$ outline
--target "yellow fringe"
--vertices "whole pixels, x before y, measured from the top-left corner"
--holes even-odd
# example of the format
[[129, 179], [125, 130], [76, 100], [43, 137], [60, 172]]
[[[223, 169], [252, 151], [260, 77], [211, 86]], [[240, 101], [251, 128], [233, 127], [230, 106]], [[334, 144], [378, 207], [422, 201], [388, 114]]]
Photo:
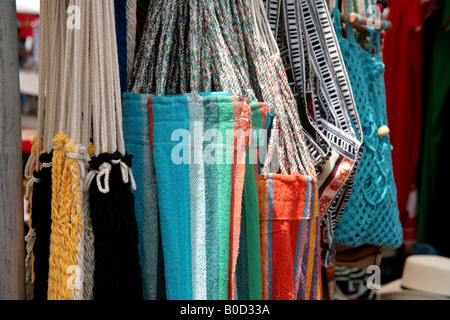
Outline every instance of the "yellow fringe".
[[52, 223], [50, 245], [50, 263], [48, 285], [48, 300], [73, 300], [74, 286], [73, 268], [77, 266], [78, 246], [79, 236], [82, 227], [81, 222], [81, 192], [79, 182], [78, 160], [72, 159], [65, 156], [67, 152], [74, 153], [77, 146], [71, 141], [67, 137], [64, 133], [59, 133], [53, 140], [54, 147], [52, 167]]

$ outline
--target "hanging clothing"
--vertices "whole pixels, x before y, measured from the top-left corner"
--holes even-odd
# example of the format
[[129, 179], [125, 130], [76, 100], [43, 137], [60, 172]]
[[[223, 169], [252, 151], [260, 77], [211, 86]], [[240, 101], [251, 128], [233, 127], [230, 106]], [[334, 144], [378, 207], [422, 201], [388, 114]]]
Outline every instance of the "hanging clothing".
[[39, 17], [34, 14], [24, 13], [18, 13], [17, 15], [18, 29], [18, 33], [19, 39], [25, 39], [28, 37], [34, 37], [34, 29], [39, 20]]
[[389, 12], [388, 18], [392, 23], [392, 29], [386, 33], [384, 42], [383, 59], [386, 67], [385, 76], [387, 113], [389, 121], [391, 143], [393, 147], [392, 155], [393, 161], [393, 169], [397, 190], [398, 206], [404, 234], [404, 241], [415, 241], [416, 226], [415, 209], [406, 209], [409, 194], [414, 191], [417, 180], [417, 168], [420, 149], [422, 114], [421, 108], [422, 86], [423, 42], [423, 34], [424, 14], [421, 0], [397, 0], [388, 2]]
[[357, 247], [351, 247], [335, 243], [336, 255], [336, 259], [335, 266], [342, 267], [364, 269], [372, 265], [381, 265], [383, 247], [370, 245], [364, 245]]
[[433, 245], [440, 254], [450, 255], [450, 250], [446, 236], [450, 218], [445, 209], [448, 193], [446, 188], [439, 188], [438, 183], [450, 180], [447, 165], [447, 156], [446, 151], [450, 137], [448, 124], [450, 120], [449, 108], [450, 104], [450, 64], [448, 58], [450, 54], [450, 32], [445, 30], [445, 22], [449, 20], [450, 5], [449, 1], [440, 1], [440, 6], [437, 12], [427, 22], [425, 30], [425, 60], [423, 113], [424, 117], [423, 126], [423, 137], [419, 189], [418, 222], [417, 242]]

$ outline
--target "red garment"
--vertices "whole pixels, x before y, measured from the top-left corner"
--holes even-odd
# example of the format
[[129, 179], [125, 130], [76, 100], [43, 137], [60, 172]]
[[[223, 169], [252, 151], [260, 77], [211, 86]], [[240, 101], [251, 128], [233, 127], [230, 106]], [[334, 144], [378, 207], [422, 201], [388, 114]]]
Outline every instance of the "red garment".
[[34, 26], [37, 21], [38, 21], [38, 17], [36, 15], [24, 13], [19, 13], [18, 12], [17, 17], [19, 32], [19, 38], [24, 39], [28, 37], [33, 37], [34, 35]]
[[416, 217], [408, 213], [406, 209], [408, 196], [417, 180], [417, 170], [421, 141], [421, 122], [423, 43], [423, 26], [425, 15], [422, 9], [422, 0], [393, 0], [388, 2], [389, 12], [388, 20], [392, 21], [392, 29], [385, 34], [383, 57], [385, 65], [385, 77], [387, 112], [390, 130], [390, 141], [394, 148], [392, 152], [394, 177], [396, 182], [398, 203], [402, 225], [404, 232], [404, 241], [415, 241], [416, 227]]

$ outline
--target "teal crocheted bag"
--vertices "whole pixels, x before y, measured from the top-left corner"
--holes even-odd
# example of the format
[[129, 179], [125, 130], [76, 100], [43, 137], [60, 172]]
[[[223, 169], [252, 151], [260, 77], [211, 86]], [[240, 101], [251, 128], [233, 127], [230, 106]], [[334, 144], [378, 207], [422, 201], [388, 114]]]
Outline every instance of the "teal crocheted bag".
[[349, 200], [336, 228], [333, 241], [353, 247], [366, 244], [396, 248], [401, 245], [403, 236], [398, 210], [396, 188], [393, 175], [391, 152], [392, 148], [388, 135], [380, 136], [377, 129], [387, 124], [384, 79], [384, 65], [379, 53], [380, 29], [367, 29], [370, 34], [370, 49], [374, 44], [377, 49], [377, 53], [372, 53], [365, 50], [359, 45], [355, 39], [352, 26], [346, 21], [348, 38], [343, 36], [339, 10], [336, 6], [333, 11], [336, 31], [351, 84], [357, 108], [363, 129], [364, 141], [364, 148]]

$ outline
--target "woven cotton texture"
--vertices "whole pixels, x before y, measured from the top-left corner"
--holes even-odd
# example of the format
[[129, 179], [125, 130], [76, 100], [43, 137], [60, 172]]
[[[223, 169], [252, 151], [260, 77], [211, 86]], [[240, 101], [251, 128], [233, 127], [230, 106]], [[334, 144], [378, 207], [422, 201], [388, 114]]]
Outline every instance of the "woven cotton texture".
[[262, 298], [266, 300], [320, 300], [322, 296], [321, 277], [320, 235], [317, 187], [315, 178], [298, 175], [271, 175], [260, 176], [258, 181], [259, 189], [260, 227], [261, 240], [262, 282]]
[[261, 279], [261, 254], [259, 224], [258, 185], [257, 182], [258, 176], [262, 163], [260, 156], [260, 149], [264, 148], [267, 143], [264, 139], [264, 133], [260, 130], [265, 128], [267, 124], [268, 112], [268, 105], [261, 103], [251, 103], [252, 119], [252, 131], [250, 145], [246, 152], [247, 152], [241, 221], [241, 231], [238, 260], [237, 261], [237, 298], [240, 300], [261, 300], [262, 296]]
[[[40, 172], [36, 171], [32, 174], [37, 178], [41, 180], [34, 185], [32, 197], [32, 226], [36, 233], [36, 238], [33, 249], [33, 253], [34, 261], [33, 265], [34, 281], [34, 300], [41, 301], [47, 299], [49, 264], [51, 225], [51, 202], [52, 190], [51, 167], [44, 167]], [[45, 153], [41, 154], [40, 159], [41, 163], [52, 163], [52, 152], [49, 154]]]
[[[341, 49], [348, 72], [361, 121], [363, 129], [365, 143], [359, 168], [355, 178], [353, 189], [345, 210], [335, 230], [334, 241], [350, 246], [356, 246], [367, 244], [397, 248], [402, 244], [402, 230], [399, 217], [396, 194], [396, 189], [392, 169], [391, 147], [388, 136], [381, 137], [377, 133], [377, 129], [387, 123], [384, 83], [384, 65], [379, 54], [371, 54], [361, 48], [354, 38], [352, 27], [348, 24], [349, 39], [343, 38], [340, 23], [335, 23]], [[334, 8], [335, 21], [339, 21], [339, 10]], [[377, 40], [379, 33], [372, 36]]]
[[297, 95], [298, 107], [305, 137], [310, 155], [318, 172], [319, 202], [319, 212], [321, 217], [323, 249], [322, 257], [325, 267], [333, 262], [334, 251], [332, 246], [334, 231], [349, 197], [362, 150], [362, 132], [349, 81], [336, 35], [333, 30], [331, 17], [325, 1], [321, 0], [310, 1], [306, 0], [266, 0], [266, 13], [274, 36], [278, 36], [278, 42], [291, 89]]
[[144, 299], [149, 300], [160, 300], [165, 298], [165, 288], [159, 217], [156, 178], [153, 160], [153, 156], [151, 151], [148, 114], [148, 101], [151, 96], [146, 94], [136, 95], [129, 93], [122, 94], [122, 104], [124, 137], [126, 148], [134, 155], [133, 162], [133, 171], [136, 178], [136, 184], [137, 188], [133, 193], [135, 197], [135, 211], [139, 234], [139, 241], [138, 245], [141, 265], [144, 291]]
[[[203, 131], [216, 128], [221, 132], [221, 139], [226, 139], [227, 130], [234, 133], [236, 122], [249, 123], [250, 107], [240, 106], [227, 95], [211, 95], [197, 96], [188, 95], [172, 97], [154, 97], [149, 100], [150, 137], [152, 143], [158, 189], [158, 200], [161, 219], [161, 230], [167, 293], [167, 300], [186, 300], [227, 299], [235, 292], [235, 275], [236, 261], [239, 250], [240, 222], [243, 184], [245, 173], [245, 163], [234, 168], [230, 157], [234, 154], [222, 149], [223, 153], [216, 153], [218, 163], [204, 162], [203, 143], [201, 139]], [[240, 118], [236, 119], [235, 111], [240, 108]], [[225, 145], [228, 141], [219, 139], [218, 144]]]
[[[157, 0], [150, 3], [147, 21], [136, 57], [136, 61], [127, 87], [134, 95], [124, 95], [124, 132], [128, 150], [134, 154], [141, 152], [134, 164], [137, 179], [136, 208], [141, 240], [158, 242], [157, 235], [149, 232], [146, 225], [146, 197], [148, 187], [156, 193], [164, 267], [166, 298], [170, 300], [217, 300], [263, 299], [262, 246], [260, 232], [259, 175], [271, 172], [273, 161], [277, 163], [281, 173], [300, 177], [314, 177], [316, 172], [305, 143], [294, 97], [291, 91], [278, 53], [269, 49], [263, 38], [257, 35], [265, 23], [252, 14], [252, 1], [243, 0], [223, 1], [167, 1]], [[309, 182], [293, 189], [299, 199], [306, 196], [306, 184], [309, 188], [308, 208], [295, 208], [293, 214], [300, 215], [313, 212], [314, 220], [309, 215], [303, 231], [313, 244], [302, 240], [296, 258], [294, 252], [291, 268], [281, 270], [292, 284], [291, 298], [319, 299], [321, 295], [319, 284], [320, 264], [317, 180], [311, 178]], [[252, 161], [259, 148], [250, 144], [247, 135], [267, 126], [270, 121], [272, 132], [266, 158], [257, 162]], [[156, 185], [144, 183], [149, 170], [141, 171], [148, 161], [153, 162]], [[139, 141], [132, 141], [144, 135], [147, 126], [149, 130], [151, 156], [149, 160], [145, 137]], [[148, 96], [148, 127], [139, 104], [144, 102]], [[144, 281], [146, 277], [149, 256], [141, 257]], [[139, 251], [145, 255], [149, 248], [142, 242]], [[284, 256], [279, 254], [275, 260], [283, 265]], [[218, 137], [211, 137], [211, 130], [221, 133]], [[291, 236], [297, 240], [299, 229]], [[129, 102], [125, 97], [141, 101]], [[138, 206], [145, 210], [139, 214]], [[211, 158], [221, 162], [211, 162]]]

